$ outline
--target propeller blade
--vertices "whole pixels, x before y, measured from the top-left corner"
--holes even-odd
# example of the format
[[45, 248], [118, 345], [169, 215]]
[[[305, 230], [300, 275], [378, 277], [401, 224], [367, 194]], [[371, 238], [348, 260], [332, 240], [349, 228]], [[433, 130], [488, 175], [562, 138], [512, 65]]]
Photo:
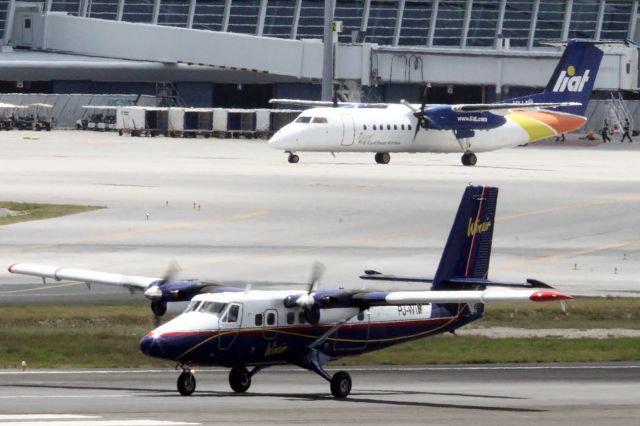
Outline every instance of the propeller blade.
[[315, 289], [317, 284], [323, 276], [325, 270], [325, 266], [319, 262], [315, 262], [312, 269], [312, 273], [309, 281], [308, 294], [311, 294]]
[[162, 279], [158, 285], [158, 287], [161, 287], [175, 278], [176, 275], [182, 270], [178, 263], [174, 260], [170, 264], [165, 272]]

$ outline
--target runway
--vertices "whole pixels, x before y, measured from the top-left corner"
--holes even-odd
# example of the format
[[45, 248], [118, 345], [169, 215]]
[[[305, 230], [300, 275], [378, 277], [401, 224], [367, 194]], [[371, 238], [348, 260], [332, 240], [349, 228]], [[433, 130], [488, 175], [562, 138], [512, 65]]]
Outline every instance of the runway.
[[9, 275], [5, 267], [14, 262], [34, 262], [160, 277], [173, 259], [183, 267], [182, 276], [278, 287], [293, 282], [305, 287], [313, 261], [321, 261], [327, 268], [320, 287], [362, 288], [363, 283], [356, 277], [366, 268], [389, 273], [430, 274], [434, 273], [464, 187], [470, 182], [500, 186], [490, 274], [493, 279], [518, 280], [534, 277], [576, 295], [637, 295], [640, 272], [640, 236], [639, 149], [633, 144], [587, 147], [522, 147], [481, 154], [476, 168], [459, 165], [459, 155], [397, 154], [387, 166], [376, 165], [370, 154], [345, 154], [303, 153], [299, 165], [287, 164], [286, 155], [270, 148], [262, 141], [117, 137], [114, 133], [58, 131], [52, 132], [4, 132], [0, 141], [0, 195], [5, 200], [101, 205], [108, 208], [77, 215], [0, 227], [0, 304], [33, 301], [75, 302], [130, 297], [118, 289], [88, 289], [82, 285], [63, 283], [44, 289], [37, 280]]
[[[521, 365], [373, 368], [353, 368], [349, 370], [354, 380], [354, 388], [348, 400], [336, 400], [329, 395], [328, 383], [312, 373], [293, 369], [268, 369], [254, 376], [252, 388], [245, 394], [234, 394], [227, 386], [227, 371], [221, 369], [197, 371], [198, 389], [192, 397], [182, 397], [175, 390], [176, 372], [159, 370], [30, 371], [25, 373], [0, 370], [0, 425], [79, 425], [192, 424], [346, 424], [519, 425], [636, 425], [640, 414], [640, 364], [585, 364], [581, 365]], [[95, 416], [89, 418], [32, 420], [28, 416], [37, 415]], [[19, 423], [13, 423], [10, 416], [23, 416]]]

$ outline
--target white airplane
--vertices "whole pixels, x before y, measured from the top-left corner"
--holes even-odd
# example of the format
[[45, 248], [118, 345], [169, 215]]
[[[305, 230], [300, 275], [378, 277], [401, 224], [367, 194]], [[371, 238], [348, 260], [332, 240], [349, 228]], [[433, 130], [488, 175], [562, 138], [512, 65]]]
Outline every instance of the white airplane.
[[[484, 186], [469, 186], [465, 191], [438, 268], [433, 277], [387, 275], [368, 270], [362, 278], [369, 279], [431, 283], [431, 290], [410, 291], [316, 290], [322, 270], [315, 268], [307, 291], [293, 290], [266, 291], [234, 289], [196, 295], [182, 314], [148, 333], [140, 342], [141, 351], [146, 355], [176, 362], [182, 370], [176, 383], [180, 395], [190, 395], [197, 389], [193, 368], [198, 365], [230, 367], [229, 382], [234, 392], [247, 392], [254, 374], [267, 367], [284, 364], [292, 364], [313, 372], [330, 382], [331, 395], [343, 399], [351, 392], [352, 382], [350, 375], [343, 370], [331, 375], [323, 368], [328, 360], [372, 351], [409, 341], [455, 330], [482, 317], [485, 304], [498, 301], [531, 302], [561, 301], [573, 298], [533, 279], [520, 284], [488, 280], [488, 272], [498, 189]], [[43, 275], [34, 265], [19, 268], [19, 263], [9, 269], [15, 273]], [[67, 278], [84, 281], [88, 276], [83, 272]]]
[[544, 92], [490, 104], [426, 105], [424, 98], [422, 105], [414, 105], [404, 102], [397, 104], [363, 104], [282, 99], [271, 99], [272, 103], [313, 107], [305, 111], [293, 122], [279, 130], [269, 141], [269, 146], [287, 152], [289, 163], [298, 163], [298, 152], [374, 152], [376, 163], [389, 164], [391, 153], [407, 152], [462, 153], [462, 165], [473, 166], [477, 161], [476, 152], [485, 152], [519, 145], [579, 129], [587, 122], [585, 114], [603, 54], [593, 43], [572, 40], [568, 44]]

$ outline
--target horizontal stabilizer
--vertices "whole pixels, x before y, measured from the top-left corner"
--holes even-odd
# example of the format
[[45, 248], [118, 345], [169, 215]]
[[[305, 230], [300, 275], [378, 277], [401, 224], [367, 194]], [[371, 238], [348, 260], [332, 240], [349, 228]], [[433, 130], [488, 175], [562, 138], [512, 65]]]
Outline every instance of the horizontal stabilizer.
[[383, 274], [379, 272], [372, 270], [365, 270], [365, 274], [360, 276], [361, 279], [368, 280], [388, 281], [405, 282], [409, 282], [432, 283], [434, 278], [430, 276], [414, 276], [392, 275]]
[[580, 102], [554, 102], [535, 103], [531, 102], [527, 103], [522, 102], [518, 103], [503, 103], [481, 104], [463, 104], [453, 105], [450, 109], [454, 112], [489, 112], [499, 114], [502, 112], [508, 112], [511, 110], [534, 110], [550, 108], [567, 107], [578, 107], [582, 105]]

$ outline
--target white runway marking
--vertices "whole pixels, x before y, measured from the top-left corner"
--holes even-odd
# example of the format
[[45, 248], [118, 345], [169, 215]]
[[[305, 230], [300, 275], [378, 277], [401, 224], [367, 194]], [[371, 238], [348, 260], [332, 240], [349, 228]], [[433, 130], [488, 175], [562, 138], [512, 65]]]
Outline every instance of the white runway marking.
[[200, 423], [166, 421], [160, 420], [137, 419], [125, 420], [104, 420], [99, 416], [76, 415], [70, 414], [26, 414], [24, 415], [0, 415], [0, 426], [103, 426], [164, 426], [199, 425]]

